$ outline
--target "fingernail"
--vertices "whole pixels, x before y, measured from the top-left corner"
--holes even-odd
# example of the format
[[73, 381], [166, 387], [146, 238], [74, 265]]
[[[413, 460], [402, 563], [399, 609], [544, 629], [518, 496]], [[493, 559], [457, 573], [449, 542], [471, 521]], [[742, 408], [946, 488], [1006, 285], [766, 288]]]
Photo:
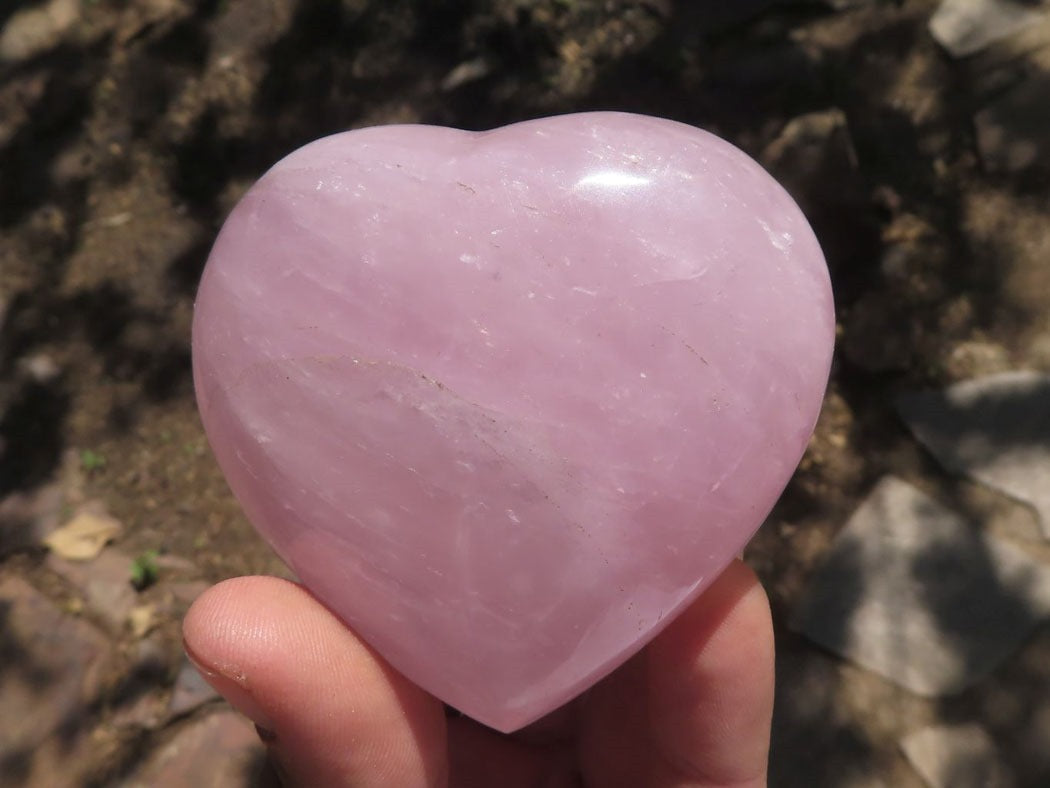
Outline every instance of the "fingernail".
[[270, 733], [271, 739], [276, 739], [276, 735], [272, 733], [274, 726], [245, 685], [243, 677], [239, 680], [203, 663], [184, 642], [183, 647], [188, 659], [195, 668], [215, 690], [221, 694], [232, 706], [256, 725], [257, 729], [261, 729]]

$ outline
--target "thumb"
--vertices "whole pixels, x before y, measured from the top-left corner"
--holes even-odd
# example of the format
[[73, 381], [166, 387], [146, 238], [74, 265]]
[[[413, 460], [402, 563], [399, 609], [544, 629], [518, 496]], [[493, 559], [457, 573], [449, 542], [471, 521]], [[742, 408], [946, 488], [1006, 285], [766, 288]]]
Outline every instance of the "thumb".
[[440, 703], [398, 674], [301, 586], [276, 578], [246, 577], [223, 582], [207, 591], [193, 604], [182, 626], [187, 655], [209, 683], [233, 705], [256, 723], [281, 774], [290, 786], [372, 786], [441, 787], [447, 783], [445, 718]]

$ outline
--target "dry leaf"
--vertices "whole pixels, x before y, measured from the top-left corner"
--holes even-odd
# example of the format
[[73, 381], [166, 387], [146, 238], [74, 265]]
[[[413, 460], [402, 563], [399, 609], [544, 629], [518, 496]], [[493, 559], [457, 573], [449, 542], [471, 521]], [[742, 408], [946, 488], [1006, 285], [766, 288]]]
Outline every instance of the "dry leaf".
[[134, 606], [129, 612], [127, 620], [132, 633], [137, 638], [144, 637], [154, 626], [156, 622], [156, 609], [154, 605], [150, 604]]
[[108, 543], [116, 537], [122, 529], [120, 522], [109, 516], [86, 512], [80, 512], [67, 523], [53, 532], [45, 538], [44, 543], [52, 552], [65, 559], [79, 561], [86, 561], [94, 559]]

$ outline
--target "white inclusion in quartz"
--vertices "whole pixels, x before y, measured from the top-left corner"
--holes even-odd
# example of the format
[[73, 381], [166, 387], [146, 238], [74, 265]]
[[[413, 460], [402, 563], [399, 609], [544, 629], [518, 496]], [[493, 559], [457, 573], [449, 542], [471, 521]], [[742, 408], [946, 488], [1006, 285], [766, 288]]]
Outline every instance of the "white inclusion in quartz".
[[461, 262], [471, 265], [480, 270], [482, 266], [477, 255], [466, 253], [459, 256]]
[[620, 188], [644, 186], [651, 184], [651, 179], [630, 173], [613, 170], [592, 173], [582, 178], [575, 184], [575, 188]]
[[793, 244], [793, 239], [791, 234], [787, 232], [777, 232], [765, 221], [759, 219], [758, 222], [775, 248], [783, 252], [787, 252]]

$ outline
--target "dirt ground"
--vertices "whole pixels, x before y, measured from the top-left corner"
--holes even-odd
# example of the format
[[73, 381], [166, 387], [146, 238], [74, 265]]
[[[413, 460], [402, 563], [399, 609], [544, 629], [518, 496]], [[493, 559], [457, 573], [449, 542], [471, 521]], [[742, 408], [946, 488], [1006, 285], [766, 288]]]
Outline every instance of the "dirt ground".
[[[1010, 368], [1050, 369], [1050, 193], [1045, 170], [995, 171], [981, 155], [973, 116], [1002, 90], [1022, 54], [1004, 49], [954, 61], [931, 38], [926, 26], [936, 2], [783, 3], [665, 0], [256, 0], [85, 0], [44, 4], [53, 11], [0, 67], [0, 500], [60, 485], [65, 516], [83, 501], [99, 501], [124, 527], [117, 546], [129, 556], [155, 549], [169, 559], [150, 595], [166, 584], [282, 570], [239, 512], [210, 454], [196, 414], [191, 381], [189, 333], [195, 287], [212, 240], [231, 206], [271, 163], [310, 139], [346, 128], [392, 122], [418, 122], [481, 129], [547, 114], [590, 109], [619, 109], [669, 117], [717, 132], [764, 162], [798, 197], [823, 243], [836, 289], [840, 340], [825, 410], [802, 466], [748, 554], [770, 591], [778, 626], [781, 684], [772, 772], [776, 786], [921, 785], [897, 747], [899, 735], [927, 721], [980, 719], [1031, 785], [1050, 784], [1050, 767], [1028, 734], [1050, 701], [1042, 659], [1050, 649], [1046, 628], [998, 674], [994, 687], [945, 701], [924, 701], [818, 651], [786, 628], [787, 615], [825, 546], [875, 480], [889, 471], [984, 517], [1019, 540], [1038, 540], [1031, 512], [940, 470], [893, 414], [893, 394]], [[101, 785], [131, 769], [171, 731], [116, 731], [105, 705], [96, 722], [111, 734], [86, 784]], [[43, 550], [6, 533], [0, 547], [0, 577], [23, 576], [58, 604], [69, 602], [69, 579], [56, 575]], [[174, 603], [152, 629], [163, 646], [177, 653], [182, 603]], [[127, 652], [140, 635], [125, 630], [120, 648]], [[20, 6], [0, 6], [0, 28]], [[119, 682], [119, 659], [106, 686]]]

